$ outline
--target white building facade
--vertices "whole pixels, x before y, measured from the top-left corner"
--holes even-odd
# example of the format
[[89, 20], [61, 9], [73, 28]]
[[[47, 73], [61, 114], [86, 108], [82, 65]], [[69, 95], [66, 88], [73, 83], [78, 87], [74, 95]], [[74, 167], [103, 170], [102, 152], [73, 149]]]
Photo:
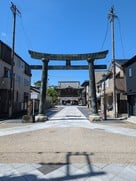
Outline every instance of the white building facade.
[[[11, 52], [11, 48], [1, 41], [0, 42], [0, 115], [7, 115], [9, 114], [9, 110], [11, 98], [10, 96], [11, 92], [11, 76], [12, 78], [12, 96], [13, 114], [16, 114], [24, 111], [28, 108], [27, 107], [28, 100], [30, 96], [31, 73], [31, 70], [29, 65], [19, 56], [15, 53], [14, 56], [13, 71], [13, 75], [12, 73]], [[10, 75], [12, 74], [13, 76]]]

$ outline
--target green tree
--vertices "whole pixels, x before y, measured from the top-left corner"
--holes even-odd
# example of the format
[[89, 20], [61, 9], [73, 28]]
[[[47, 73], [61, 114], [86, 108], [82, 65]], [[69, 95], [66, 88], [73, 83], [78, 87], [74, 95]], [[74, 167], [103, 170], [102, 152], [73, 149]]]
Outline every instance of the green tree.
[[58, 101], [58, 96], [57, 92], [54, 87], [48, 87], [47, 90], [47, 95], [51, 96], [52, 98], [53, 103], [56, 104]]
[[41, 85], [41, 81], [39, 80], [34, 83], [34, 84], [36, 87], [40, 87]]

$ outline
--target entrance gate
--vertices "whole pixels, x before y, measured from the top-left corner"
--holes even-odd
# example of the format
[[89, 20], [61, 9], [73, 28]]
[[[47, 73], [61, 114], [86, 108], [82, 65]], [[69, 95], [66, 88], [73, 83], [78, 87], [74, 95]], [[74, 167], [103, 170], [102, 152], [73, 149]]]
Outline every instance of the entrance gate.
[[[40, 94], [39, 113], [39, 117], [44, 117], [44, 119], [48, 118], [45, 116], [45, 108], [46, 94], [48, 75], [48, 70], [83, 70], [88, 69], [89, 71], [89, 83], [90, 97], [89, 99], [92, 110], [92, 114], [96, 115], [98, 114], [97, 103], [96, 93], [95, 80], [95, 74], [94, 69], [106, 69], [106, 65], [94, 65], [94, 61], [97, 59], [101, 59], [105, 58], [108, 52], [108, 50], [100, 52], [93, 53], [79, 54], [52, 54], [37, 52], [29, 50], [29, 54], [30, 54], [32, 58], [42, 60], [42, 66], [38, 65], [33, 65], [32, 64], [31, 69], [42, 69], [41, 87]], [[50, 66], [49, 67], [48, 62], [52, 60], [55, 60], [66, 61], [66, 65], [64, 66]], [[77, 65], [72, 66], [71, 63], [72, 61], [76, 61], [77, 60], [87, 60], [88, 64], [88, 66], [86, 65], [81, 65], [77, 66]]]

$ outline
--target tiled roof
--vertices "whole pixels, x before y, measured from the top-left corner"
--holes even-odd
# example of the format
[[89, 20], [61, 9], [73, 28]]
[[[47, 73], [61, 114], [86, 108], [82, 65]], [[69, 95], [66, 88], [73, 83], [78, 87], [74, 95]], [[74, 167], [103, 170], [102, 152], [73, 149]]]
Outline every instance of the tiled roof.
[[134, 63], [135, 61], [136, 63], [136, 55], [134, 56], [125, 63], [124, 62], [124, 67], [126, 67]]
[[79, 81], [60, 81], [58, 85], [59, 88], [66, 88], [70, 87], [75, 88], [81, 88], [80, 83]]
[[120, 65], [122, 66], [123, 65], [127, 62], [128, 62], [128, 59], [116, 59], [115, 61]]

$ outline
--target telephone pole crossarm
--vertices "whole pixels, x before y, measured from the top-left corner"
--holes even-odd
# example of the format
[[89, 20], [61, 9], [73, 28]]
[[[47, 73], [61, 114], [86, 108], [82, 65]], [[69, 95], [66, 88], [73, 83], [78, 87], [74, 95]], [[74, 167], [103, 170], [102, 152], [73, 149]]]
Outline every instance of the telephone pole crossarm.
[[12, 12], [14, 13], [12, 14], [16, 13], [14, 14], [18, 13], [18, 15], [22, 16], [21, 15], [21, 12], [19, 10], [13, 2], [11, 2], [11, 7], [10, 7]]

